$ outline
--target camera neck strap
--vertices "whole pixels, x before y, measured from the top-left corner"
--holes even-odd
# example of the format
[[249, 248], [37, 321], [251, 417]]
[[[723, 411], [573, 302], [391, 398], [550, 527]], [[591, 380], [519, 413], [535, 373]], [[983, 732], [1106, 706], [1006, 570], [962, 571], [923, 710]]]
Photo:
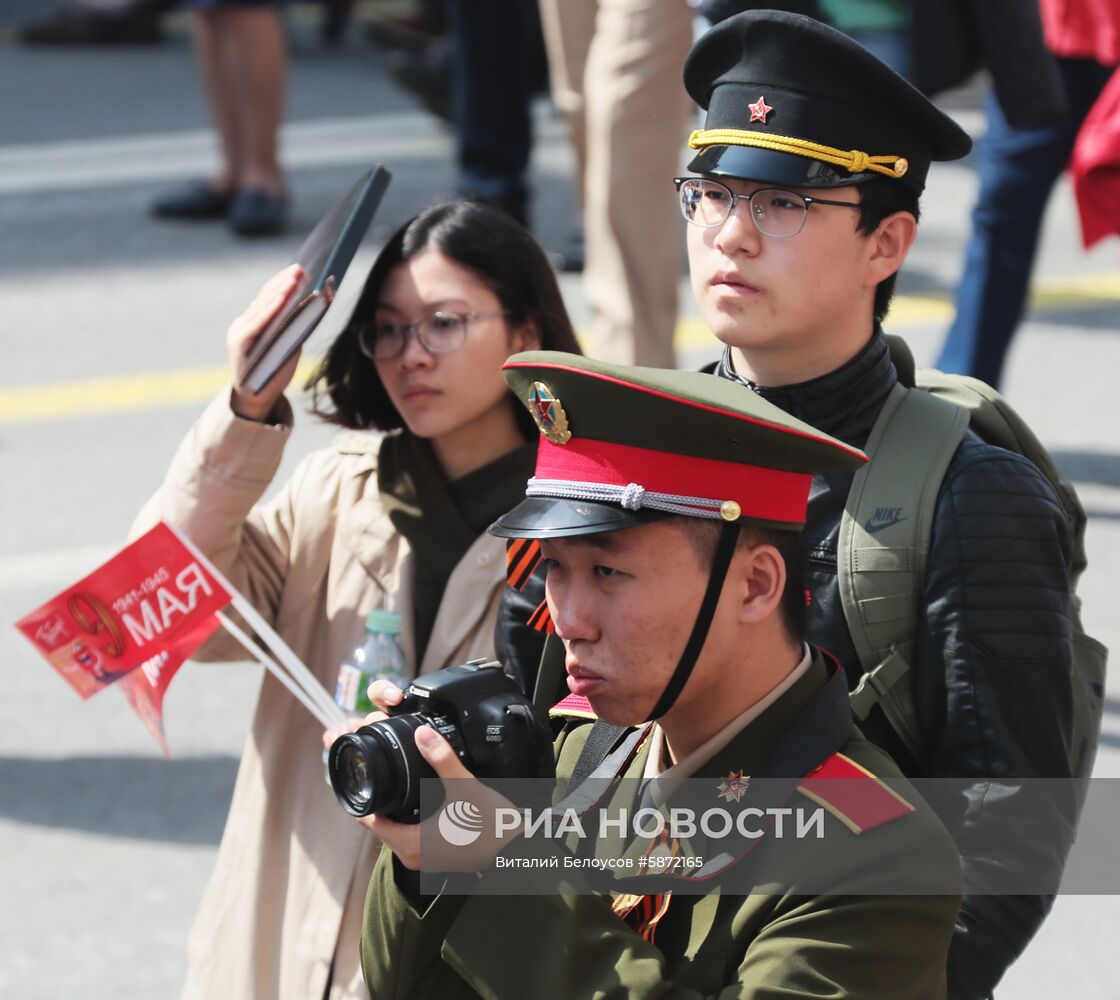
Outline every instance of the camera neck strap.
[[671, 709], [690, 676], [707, 637], [738, 540], [740, 526], [738, 521], [722, 523], [705, 593], [689, 638], [674, 673], [646, 721], [653, 721], [662, 717]]

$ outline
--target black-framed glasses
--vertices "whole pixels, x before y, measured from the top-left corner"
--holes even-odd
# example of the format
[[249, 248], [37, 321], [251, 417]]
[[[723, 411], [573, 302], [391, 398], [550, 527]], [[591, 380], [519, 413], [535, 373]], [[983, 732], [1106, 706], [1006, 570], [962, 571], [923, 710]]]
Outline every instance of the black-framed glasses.
[[681, 210], [687, 222], [702, 228], [714, 228], [723, 224], [732, 212], [737, 202], [746, 201], [752, 221], [760, 233], [775, 238], [789, 238], [802, 232], [810, 205], [818, 204], [859, 209], [859, 203], [824, 199], [779, 188], [760, 188], [748, 194], [735, 194], [722, 183], [705, 178], [680, 177], [673, 179], [678, 191]]
[[360, 349], [371, 360], [389, 360], [400, 356], [404, 352], [409, 336], [415, 336], [421, 345], [429, 354], [438, 355], [450, 353], [460, 348], [466, 340], [469, 321], [510, 315], [507, 309], [490, 309], [463, 313], [459, 312], [439, 310], [413, 324], [404, 324], [387, 321], [376, 321], [358, 328], [358, 338]]

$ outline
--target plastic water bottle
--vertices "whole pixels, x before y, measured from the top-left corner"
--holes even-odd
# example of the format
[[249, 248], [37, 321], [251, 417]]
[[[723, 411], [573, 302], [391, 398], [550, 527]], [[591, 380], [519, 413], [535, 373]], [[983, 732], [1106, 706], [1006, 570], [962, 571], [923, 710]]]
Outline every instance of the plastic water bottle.
[[365, 625], [366, 633], [364, 640], [343, 662], [340, 667], [335, 694], [335, 702], [345, 710], [359, 714], [375, 711], [377, 707], [368, 700], [367, 691], [369, 684], [378, 679], [387, 679], [403, 690], [408, 687], [410, 672], [399, 643], [401, 618], [399, 612], [385, 609], [375, 609], [368, 614]]

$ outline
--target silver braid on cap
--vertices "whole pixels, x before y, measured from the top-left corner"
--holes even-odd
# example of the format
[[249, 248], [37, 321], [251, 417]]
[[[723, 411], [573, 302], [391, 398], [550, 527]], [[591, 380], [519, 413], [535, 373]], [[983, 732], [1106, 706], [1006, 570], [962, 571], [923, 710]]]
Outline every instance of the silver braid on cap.
[[635, 511], [643, 508], [654, 509], [687, 516], [720, 519], [724, 501], [674, 494], [652, 492], [635, 483], [620, 486], [597, 483], [562, 480], [539, 479], [535, 477], [529, 480], [526, 487], [526, 496], [534, 496], [602, 502], [619, 504], [623, 509]]

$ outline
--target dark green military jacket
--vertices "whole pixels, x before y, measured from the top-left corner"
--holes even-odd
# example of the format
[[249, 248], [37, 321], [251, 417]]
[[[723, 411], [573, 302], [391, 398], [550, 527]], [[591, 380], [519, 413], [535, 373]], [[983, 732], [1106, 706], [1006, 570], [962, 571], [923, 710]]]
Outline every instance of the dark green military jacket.
[[[748, 775], [771, 800], [781, 778], [789, 778], [783, 806], [823, 807], [823, 837], [760, 838], [711, 844], [701, 835], [672, 849], [710, 864], [685, 876], [722, 869], [702, 886], [646, 877], [630, 884], [635, 871], [619, 872], [609, 894], [591, 895], [581, 870], [488, 870], [481, 883], [505, 881], [522, 895], [440, 895], [418, 912], [397, 887], [399, 868], [385, 849], [370, 880], [361, 947], [364, 976], [373, 998], [493, 997], [514, 1000], [611, 996], [758, 998], [821, 996], [859, 1000], [931, 1000], [945, 995], [945, 959], [959, 904], [958, 852], [944, 828], [886, 755], [852, 728], [844, 677], [817, 656], [806, 674], [693, 775], [688, 788], [711, 786], [712, 801], [733, 810], [752, 803], [752, 788], [735, 797]], [[650, 941], [612, 911], [612, 900], [632, 888], [662, 903], [654, 893], [671, 888], [671, 900]], [[592, 726], [581, 722], [561, 735], [557, 749], [558, 778], [570, 776]], [[599, 838], [592, 853], [600, 857], [636, 856], [649, 847], [619, 840], [613, 830]], [[620, 777], [641, 779], [649, 750], [648, 739], [623, 763]], [[572, 844], [554, 841], [529, 853], [572, 856]], [[633, 796], [638, 780], [617, 782], [614, 794]], [[832, 773], [846, 776], [837, 783], [817, 780]]]

